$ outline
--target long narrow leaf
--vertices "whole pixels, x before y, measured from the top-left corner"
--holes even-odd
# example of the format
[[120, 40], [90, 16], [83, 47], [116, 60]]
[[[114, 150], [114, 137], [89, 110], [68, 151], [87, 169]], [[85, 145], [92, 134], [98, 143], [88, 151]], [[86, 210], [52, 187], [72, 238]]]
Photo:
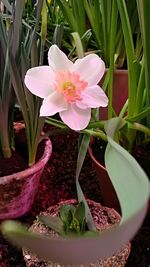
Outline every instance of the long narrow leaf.
[[77, 23], [76, 19], [75, 19], [71, 9], [69, 6], [69, 4], [65, 1], [63, 1], [63, 4], [61, 0], [56, 0], [56, 1], [58, 4], [64, 16], [64, 17], [67, 21], [70, 27], [71, 31], [75, 32], [76, 30], [77, 32]]
[[11, 50], [12, 48], [12, 53], [15, 58], [16, 55], [16, 51], [17, 51], [20, 44], [19, 45], [20, 34], [22, 23], [22, 16], [25, 3], [25, 1], [23, 0], [16, 0], [14, 13], [13, 16], [14, 16], [13, 21], [13, 26], [11, 38], [10, 45]]
[[4, 5], [11, 14], [12, 12], [12, 7], [9, 2], [8, 0], [1, 0]]
[[128, 111], [128, 115], [133, 117], [134, 111], [136, 92], [136, 79], [135, 72], [133, 67], [133, 63], [135, 59], [134, 48], [133, 40], [132, 36], [132, 32], [128, 14], [126, 5], [125, 0], [117, 0], [118, 8], [120, 15], [123, 30], [125, 46], [126, 50], [128, 66], [128, 74], [129, 88], [129, 92]]
[[[113, 139], [115, 132], [115, 130], [119, 127], [120, 121], [118, 118], [115, 118], [106, 124], [105, 128], [108, 136], [108, 144], [105, 155], [105, 160], [106, 168], [108, 172], [113, 185], [115, 189], [121, 206], [122, 214], [122, 223], [125, 223], [140, 211], [145, 208], [146, 201], [148, 200], [150, 189], [150, 185], [147, 177], [142, 169], [133, 157], [124, 149], [115, 142], [114, 143]], [[138, 198], [140, 194], [140, 199]]]
[[90, 140], [90, 135], [84, 135], [82, 139], [79, 151], [77, 160], [76, 175], [76, 184], [78, 200], [79, 202], [83, 201], [85, 206], [86, 212], [85, 210], [86, 216], [86, 221], [89, 228], [89, 230], [93, 230], [94, 231], [96, 230], [95, 226], [90, 210], [88, 206], [84, 195], [80, 185], [79, 182], [79, 176], [83, 165], [88, 148]]
[[12, 54], [11, 55], [11, 51], [9, 51], [10, 67], [10, 73], [12, 82], [15, 92], [16, 95], [19, 103], [22, 109], [22, 111], [24, 118], [26, 118], [27, 121], [28, 119], [28, 118], [26, 106], [25, 96], [24, 92], [21, 78], [15, 61]]
[[[142, 37], [144, 50], [143, 48], [144, 55], [145, 67], [145, 73], [146, 91], [146, 103], [149, 108], [150, 105], [150, 59], [149, 61], [150, 53], [150, 17], [149, 13], [150, 7], [150, 1], [148, 0], [142, 0], [144, 1], [137, 0], [138, 9], [140, 22]], [[150, 116], [148, 116], [147, 121], [149, 127], [150, 125]]]
[[[1, 45], [3, 52], [4, 56], [6, 54], [7, 46], [7, 40], [6, 33], [6, 29], [3, 22], [2, 18], [0, 16], [0, 37]], [[1, 52], [2, 54], [2, 51]]]

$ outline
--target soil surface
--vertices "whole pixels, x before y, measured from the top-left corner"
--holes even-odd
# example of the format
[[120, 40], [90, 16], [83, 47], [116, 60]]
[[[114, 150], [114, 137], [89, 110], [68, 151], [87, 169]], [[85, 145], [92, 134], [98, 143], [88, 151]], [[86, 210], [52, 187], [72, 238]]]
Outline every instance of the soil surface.
[[[119, 223], [121, 218], [119, 214], [113, 209], [106, 207], [102, 206], [101, 204], [94, 201], [88, 200], [87, 200], [90, 209], [95, 223], [96, 229], [100, 231], [111, 228], [113, 225], [113, 227]], [[74, 265], [76, 264], [69, 265], [59, 264], [59, 267], [118, 267], [124, 267], [130, 253], [131, 246], [129, 242], [127, 245], [126, 245], [112, 256], [112, 257], [107, 258], [104, 260], [97, 260], [96, 262], [84, 265]], [[27, 267], [31, 267], [36, 265], [36, 267], [58, 267], [58, 263], [54, 263], [50, 261], [46, 262], [39, 259], [33, 254], [28, 250], [25, 249], [23, 252]], [[59, 235], [56, 232], [51, 229], [47, 227], [37, 219], [36, 219], [30, 228], [33, 232], [42, 234], [47, 236], [47, 235], [52, 237], [57, 236], [59, 239]], [[59, 211], [61, 206], [64, 205], [68, 204], [77, 205], [76, 200], [69, 200], [61, 202], [57, 205], [52, 206], [45, 211], [47, 212], [45, 212], [40, 213], [46, 215], [59, 216]]]
[[[53, 150], [52, 157], [49, 161], [47, 165], [41, 178], [41, 182], [38, 193], [35, 200], [31, 211], [25, 216], [19, 219], [24, 223], [30, 226], [35, 218], [41, 211], [45, 211], [48, 207], [54, 205], [63, 200], [71, 199], [72, 198], [76, 198], [75, 181], [75, 173], [77, 153], [77, 136], [75, 133], [56, 136], [51, 138], [53, 146]], [[147, 216], [140, 230], [132, 241], [132, 249], [126, 267], [150, 267], [150, 216]], [[88, 154], [80, 177], [80, 181], [86, 197], [92, 200], [102, 203], [99, 186], [96, 176], [95, 170], [93, 169], [91, 161]], [[0, 267], [26, 267], [23, 257], [21, 248], [20, 250], [10, 244], [0, 235]]]

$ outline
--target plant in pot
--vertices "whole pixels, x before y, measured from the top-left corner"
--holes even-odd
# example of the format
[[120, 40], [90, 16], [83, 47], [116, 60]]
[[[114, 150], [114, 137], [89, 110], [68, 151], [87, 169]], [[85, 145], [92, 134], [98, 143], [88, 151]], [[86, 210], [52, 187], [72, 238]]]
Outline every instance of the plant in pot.
[[[127, 58], [128, 70], [129, 91], [129, 95], [127, 103], [123, 106], [121, 111], [119, 117], [123, 119], [124, 123], [123, 127], [119, 130], [117, 139], [120, 144], [131, 153], [139, 162], [149, 176], [149, 164], [146, 160], [149, 156], [145, 149], [149, 150], [149, 111], [150, 113], [149, 104], [149, 78], [150, 69], [148, 63], [147, 49], [149, 42], [148, 34], [149, 26], [149, 17], [146, 12], [147, 8], [147, 4], [146, 0], [141, 3], [137, 2], [138, 13], [140, 24], [140, 32], [142, 36], [143, 57], [142, 57], [141, 61], [137, 61], [134, 46], [134, 40], [132, 34], [130, 22], [127, 10], [126, 2], [122, 0], [118, 2], [118, 9], [120, 14], [124, 37]], [[102, 172], [104, 172], [107, 180], [108, 175], [107, 175], [105, 167], [100, 164], [94, 159], [94, 155], [91, 154], [96, 164], [97, 168], [102, 168]], [[108, 199], [110, 206], [112, 202], [112, 199]], [[106, 203], [108, 195], [106, 191], [106, 201]], [[92, 153], [92, 150], [89, 152]]]
[[[42, 139], [42, 131], [44, 123], [44, 118], [39, 118], [39, 111], [41, 103], [41, 100], [30, 93], [22, 81], [24, 74], [29, 67], [41, 63], [43, 52], [41, 48], [40, 53], [35, 54], [38, 50], [37, 44], [39, 40], [43, 45], [44, 38], [40, 41], [43, 37], [37, 37], [37, 33], [42, 7], [42, 1], [37, 4], [37, 9], [36, 22], [33, 30], [25, 19], [24, 16], [25, 8], [24, 10], [25, 1], [14, 1], [14, 5], [12, 5], [7, 1], [3, 1], [4, 5], [4, 9], [0, 19], [0, 38], [1, 60], [1, 70], [0, 115], [0, 143], [1, 167], [4, 167], [1, 172], [0, 183], [0, 219], [13, 218], [18, 217], [29, 211], [33, 202], [38, 186], [40, 176], [52, 152], [52, 148], [50, 140], [47, 138], [42, 142], [40, 154], [37, 157], [37, 152], [39, 145], [39, 143]], [[20, 123], [14, 123], [13, 111], [16, 99], [20, 107], [24, 122], [24, 126]]]
[[[62, 264], [86, 264], [97, 261], [98, 266], [109, 266], [106, 259], [113, 255], [125, 246], [139, 228], [144, 218], [146, 212], [149, 195], [149, 182], [144, 172], [132, 156], [114, 140], [116, 131], [122, 126], [122, 120], [115, 118], [105, 123], [105, 135], [108, 139], [108, 143], [105, 154], [105, 159], [106, 167], [117, 193], [121, 208], [121, 219], [118, 213], [111, 209], [113, 213], [114, 223], [110, 228], [108, 221], [105, 231], [97, 218], [103, 218], [102, 212], [111, 214], [107, 209], [102, 208], [100, 204], [89, 201], [85, 198], [79, 182], [79, 176], [88, 148], [91, 134], [96, 135], [98, 132], [93, 130], [93, 123], [98, 126], [99, 122], [90, 122], [91, 114], [91, 108], [107, 105], [108, 100], [105, 94], [97, 84], [99, 80], [99, 74], [103, 75], [105, 70], [104, 63], [97, 55], [93, 54], [77, 60], [74, 64], [68, 59], [64, 53], [60, 51], [56, 45], [52, 45], [48, 53], [49, 61], [49, 66], [36, 67], [28, 70], [25, 77], [25, 83], [31, 92], [39, 96], [44, 99], [40, 111], [40, 116], [51, 116], [58, 112], [63, 122], [55, 120], [56, 126], [67, 130], [71, 129], [84, 134], [80, 143], [77, 161], [76, 176], [76, 186], [78, 203], [76, 208], [76, 201], [72, 200], [69, 205], [65, 206], [61, 203], [56, 207], [49, 208], [45, 217], [45, 213], [40, 215], [38, 223], [40, 233], [35, 233], [35, 224], [32, 228], [33, 232], [15, 221], [5, 221], [1, 226], [2, 233], [11, 241], [20, 246], [26, 247], [47, 262], [41, 263], [42, 264], [54, 265], [47, 261], [58, 262]], [[49, 226], [62, 235], [61, 237], [49, 230]], [[51, 123], [55, 121], [54, 120], [50, 118]], [[61, 217], [55, 217], [59, 213]], [[120, 265], [124, 266], [125, 262]], [[139, 198], [139, 192], [141, 197]]]
[[76, 44], [76, 33], [78, 34], [81, 41], [82, 52], [80, 55], [81, 58], [83, 55], [88, 53], [89, 47], [91, 43], [91, 32], [88, 28], [87, 26], [88, 22], [87, 20], [86, 13], [83, 3], [84, 2], [80, 0], [78, 1], [72, 0], [68, 2], [64, 1], [56, 0], [57, 5], [59, 9], [62, 13], [63, 19], [65, 26], [68, 30], [68, 37], [63, 40], [62, 45], [64, 44], [66, 49], [69, 50], [69, 58], [76, 58], [76, 56], [79, 56], [80, 50], [79, 48], [79, 51], [77, 46], [78, 53], [76, 53], [76, 48], [75, 50]]
[[[126, 53], [120, 16], [118, 10], [117, 1], [101, 0], [96, 0], [92, 1], [84, 0], [84, 7], [90, 23], [91, 28], [93, 33], [93, 37], [95, 45], [98, 50], [108, 69], [106, 77], [103, 84], [103, 89], [106, 90], [109, 98], [108, 110], [103, 108], [100, 109], [100, 118], [103, 119], [111, 118], [113, 114], [117, 114], [117, 116], [125, 103], [128, 97], [128, 73], [126, 65]], [[136, 5], [136, 1], [126, 1], [127, 8], [129, 12], [129, 17], [131, 24], [132, 35], [134, 35], [135, 45], [135, 53], [138, 60], [141, 58], [141, 42], [140, 33], [138, 28], [139, 24]]]

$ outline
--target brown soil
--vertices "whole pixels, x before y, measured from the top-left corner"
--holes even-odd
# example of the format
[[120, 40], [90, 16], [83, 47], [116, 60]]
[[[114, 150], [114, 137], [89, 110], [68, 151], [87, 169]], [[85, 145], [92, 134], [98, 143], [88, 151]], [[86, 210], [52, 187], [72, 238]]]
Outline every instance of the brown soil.
[[104, 159], [104, 155], [107, 143], [100, 139], [96, 138], [97, 139], [93, 139], [91, 143], [92, 149], [94, 156], [98, 162], [99, 162], [104, 166], [105, 166]]
[[133, 154], [133, 155], [145, 171], [149, 178], [150, 176], [150, 144], [143, 146], [134, 146], [132, 154]]
[[12, 151], [12, 155], [11, 158], [4, 158], [0, 153], [0, 177], [12, 174], [23, 170], [27, 168], [28, 166], [27, 162], [25, 160], [22, 156], [19, 151]]
[[[52, 157], [48, 163], [46, 168], [41, 178], [41, 182], [36, 199], [35, 200], [31, 211], [25, 216], [21, 218], [22, 222], [28, 225], [31, 225], [36, 215], [38, 215], [40, 211], [45, 211], [48, 207], [56, 204], [62, 200], [68, 200], [66, 199], [76, 198], [75, 181], [75, 172], [77, 153], [77, 135], [74, 133], [70, 134], [56, 136], [51, 138], [53, 146], [53, 152]], [[132, 249], [126, 267], [150, 267], [150, 218], [148, 216], [140, 230], [135, 237], [132, 242]], [[84, 191], [86, 197], [95, 201], [102, 203], [102, 199], [101, 198], [95, 171], [92, 167], [92, 163], [88, 155], [87, 157], [82, 172], [80, 176], [81, 185]], [[26, 267], [25, 262], [22, 254], [22, 250], [16, 248], [10, 244], [0, 235], [0, 267]], [[36, 267], [36, 265], [31, 266]]]

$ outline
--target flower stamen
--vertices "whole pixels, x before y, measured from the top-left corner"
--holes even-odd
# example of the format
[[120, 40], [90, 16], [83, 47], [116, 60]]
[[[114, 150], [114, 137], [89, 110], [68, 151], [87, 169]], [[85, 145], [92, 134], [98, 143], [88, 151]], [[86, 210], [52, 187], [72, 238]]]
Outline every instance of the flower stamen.
[[61, 93], [63, 94], [67, 101], [68, 102], [82, 101], [81, 93], [81, 91], [85, 89], [87, 87], [88, 83], [80, 78], [80, 76], [78, 73], [66, 71], [59, 71], [58, 73], [57, 71], [55, 82], [55, 89]]

